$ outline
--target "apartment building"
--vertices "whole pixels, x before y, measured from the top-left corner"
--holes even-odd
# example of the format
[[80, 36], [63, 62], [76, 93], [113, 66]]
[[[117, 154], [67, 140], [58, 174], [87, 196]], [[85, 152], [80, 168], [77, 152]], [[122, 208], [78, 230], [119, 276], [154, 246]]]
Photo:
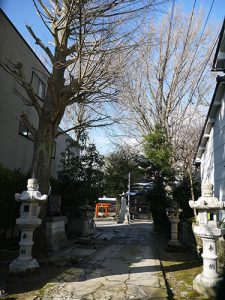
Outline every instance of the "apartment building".
[[[21, 121], [20, 117], [22, 112], [26, 112], [28, 117], [37, 128], [38, 122], [38, 117], [34, 108], [25, 104], [27, 97], [23, 90], [15, 80], [6, 72], [0, 66], [0, 154], [0, 163], [10, 169], [20, 169], [24, 174], [30, 170], [32, 161], [34, 146], [33, 138], [29, 131]], [[49, 73], [45, 66], [34, 52], [15, 27], [0, 8], [0, 58], [10, 60], [14, 62], [20, 62], [23, 64], [26, 77], [30, 80], [41, 104], [44, 100], [47, 85], [46, 84]], [[53, 177], [57, 177], [57, 172], [62, 153], [65, 149], [67, 141], [70, 137], [66, 134], [62, 134], [55, 140], [55, 144], [52, 155], [51, 173]]]

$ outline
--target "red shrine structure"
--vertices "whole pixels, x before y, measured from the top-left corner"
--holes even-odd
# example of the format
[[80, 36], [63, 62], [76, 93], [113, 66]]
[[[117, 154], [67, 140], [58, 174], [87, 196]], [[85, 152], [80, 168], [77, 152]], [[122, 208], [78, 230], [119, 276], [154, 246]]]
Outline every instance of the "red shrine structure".
[[109, 198], [104, 196], [104, 197], [98, 199], [98, 202], [96, 203], [95, 212], [96, 217], [103, 217], [101, 216], [107, 217], [113, 214], [114, 216], [115, 214], [115, 210], [116, 198]]

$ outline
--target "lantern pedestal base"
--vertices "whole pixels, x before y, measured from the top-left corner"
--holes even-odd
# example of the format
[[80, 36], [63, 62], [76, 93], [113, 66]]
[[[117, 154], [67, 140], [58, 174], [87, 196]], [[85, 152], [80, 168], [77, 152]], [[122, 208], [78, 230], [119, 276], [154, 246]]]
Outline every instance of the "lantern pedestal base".
[[34, 270], [38, 268], [39, 268], [39, 264], [36, 259], [32, 259], [27, 261], [21, 260], [18, 258], [14, 260], [13, 260], [9, 266], [9, 271], [12, 273], [17, 273], [24, 272], [28, 270]]
[[129, 224], [129, 219], [126, 215], [125, 218], [119, 218], [117, 222], [119, 224]]
[[199, 293], [207, 297], [215, 297], [216, 295], [216, 287], [222, 279], [222, 277], [214, 278], [207, 278], [201, 274], [198, 274], [194, 280], [193, 281], [193, 289]]
[[181, 241], [175, 240], [177, 241], [173, 240], [170, 240], [168, 243], [168, 244], [165, 250], [169, 252], [183, 252], [185, 251], [181, 243], [179, 242]]
[[90, 236], [85, 236], [87, 237], [83, 236], [79, 236], [81, 237], [78, 237], [78, 241], [77, 239], [78, 243], [83, 244], [91, 244], [92, 241]]
[[168, 244], [169, 247], [179, 247], [177, 248], [181, 247], [182, 247], [182, 246], [179, 240], [170, 240]]

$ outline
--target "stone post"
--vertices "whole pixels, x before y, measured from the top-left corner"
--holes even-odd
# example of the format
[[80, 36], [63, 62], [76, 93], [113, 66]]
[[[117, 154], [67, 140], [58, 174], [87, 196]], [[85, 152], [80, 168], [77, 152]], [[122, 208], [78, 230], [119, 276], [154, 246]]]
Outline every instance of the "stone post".
[[67, 217], [65, 216], [61, 216], [61, 197], [58, 195], [50, 195], [48, 201], [48, 210], [46, 220], [46, 239], [47, 249], [49, 253], [51, 253], [57, 251], [68, 244], [65, 231], [65, 225], [68, 221]]
[[221, 278], [217, 271], [217, 254], [216, 243], [219, 237], [225, 234], [225, 229], [219, 227], [219, 211], [225, 207], [224, 202], [220, 201], [215, 197], [213, 197], [213, 186], [208, 182], [202, 186], [202, 196], [196, 201], [189, 201], [190, 207], [198, 210], [198, 226], [194, 227], [194, 233], [201, 237], [203, 244], [203, 251], [202, 255], [203, 261], [203, 271], [201, 274], [197, 275], [193, 282], [193, 288], [200, 293], [207, 295], [214, 296], [214, 288], [218, 282]]
[[18, 224], [20, 228], [21, 232], [21, 239], [19, 243], [20, 246], [19, 255], [15, 260], [13, 260], [9, 266], [10, 272], [16, 273], [37, 268], [39, 267], [37, 260], [32, 258], [31, 251], [32, 253], [33, 239], [33, 233], [34, 229], [38, 227], [41, 223], [41, 219], [37, 218], [40, 211], [40, 207], [39, 203], [47, 200], [47, 195], [41, 195], [38, 189], [39, 189], [38, 180], [33, 178], [32, 179], [28, 179], [27, 190], [28, 191], [24, 191], [20, 194], [15, 194], [16, 201], [20, 201], [22, 204], [20, 210], [20, 218], [16, 219], [16, 224]]
[[123, 193], [121, 198], [121, 205], [119, 215], [118, 223], [129, 223], [129, 209], [127, 205], [127, 200], [125, 196], [125, 193]]

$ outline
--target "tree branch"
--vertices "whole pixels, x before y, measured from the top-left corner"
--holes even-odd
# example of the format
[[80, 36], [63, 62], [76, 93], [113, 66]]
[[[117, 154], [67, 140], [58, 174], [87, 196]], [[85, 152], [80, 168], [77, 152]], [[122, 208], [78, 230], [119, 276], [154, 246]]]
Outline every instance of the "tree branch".
[[[59, 132], [56, 134], [56, 138], [57, 137], [70, 131], [75, 130], [81, 129], [84, 128], [93, 128], [104, 127], [112, 125], [116, 123], [115, 121], [109, 122], [111, 123], [97, 124], [90, 124], [93, 122], [98, 122], [101, 120], [99, 119], [97, 120], [91, 120], [84, 124], [82, 124], [76, 125], [68, 129], [61, 132]], [[103, 120], [104, 120], [104, 118], [100, 119]]]
[[27, 117], [26, 113], [24, 112], [22, 112], [21, 115], [21, 120], [22, 122], [27, 128], [30, 132], [34, 138], [35, 138], [37, 131], [34, 127], [30, 122]]
[[29, 32], [34, 39], [37, 45], [38, 45], [43, 49], [50, 59], [53, 64], [54, 62], [54, 57], [50, 49], [43, 44], [41, 40], [37, 37], [30, 26], [26, 25], [26, 27]]
[[15, 63], [15, 64], [8, 59], [8, 64], [4, 63], [5, 62], [0, 61], [0, 66], [9, 74], [13, 77], [16, 81], [25, 91], [30, 99], [38, 114], [40, 116], [42, 112], [42, 109], [38, 101], [38, 99], [34, 92], [32, 85], [27, 80], [23, 69], [23, 65], [20, 63]]

